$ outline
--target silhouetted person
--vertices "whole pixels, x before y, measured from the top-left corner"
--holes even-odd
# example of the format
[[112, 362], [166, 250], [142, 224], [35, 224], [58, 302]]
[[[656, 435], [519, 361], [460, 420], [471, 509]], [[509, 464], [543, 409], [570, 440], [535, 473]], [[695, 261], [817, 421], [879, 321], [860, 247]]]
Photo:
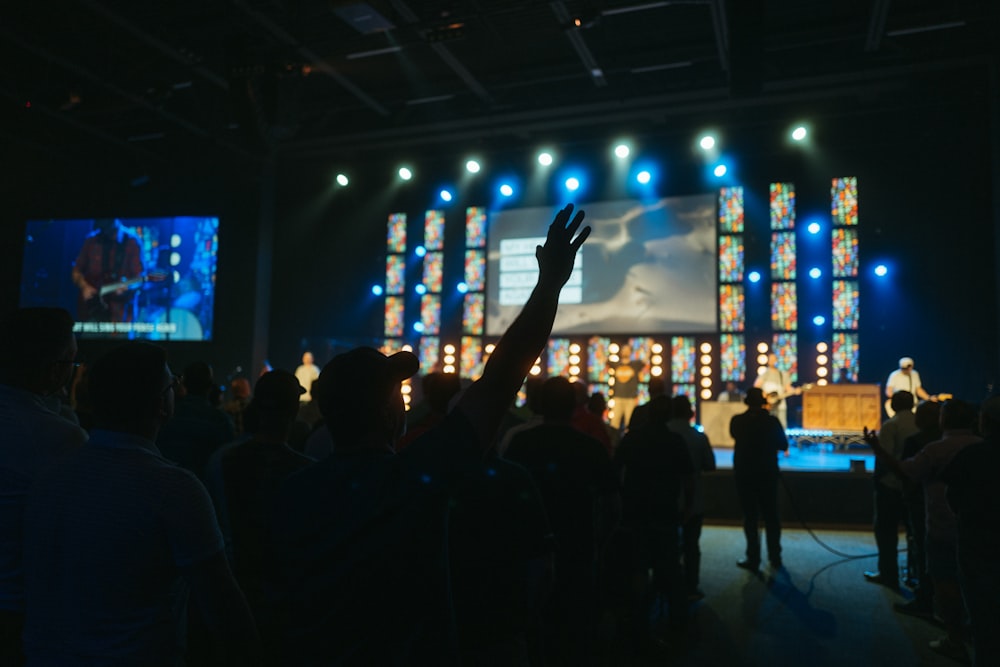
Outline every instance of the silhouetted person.
[[723, 391], [718, 396], [718, 402], [742, 402], [744, 399], [744, 395], [735, 381], [730, 380], [725, 383]]
[[[510, 426], [500, 435], [496, 450], [497, 456], [504, 456], [507, 448], [514, 437], [523, 431], [535, 427], [543, 422], [540, 404], [540, 389], [546, 379], [536, 376], [529, 376], [524, 382], [525, 400], [525, 405], [519, 410], [523, 413], [527, 413], [528, 417], [519, 423]], [[518, 409], [514, 408], [509, 413], [516, 413]]]
[[[894, 590], [899, 588], [898, 551], [898, 538], [899, 526], [907, 521], [907, 507], [903, 495], [903, 479], [888, 466], [885, 457], [877, 457], [873, 476], [874, 488], [874, 534], [878, 551], [878, 571], [864, 571], [864, 578], [873, 583], [881, 584]], [[883, 447], [897, 461], [901, 459], [906, 439], [919, 432], [912, 412], [914, 397], [909, 391], [896, 391], [890, 399], [895, 414], [883, 424], [879, 436]]]
[[940, 478], [947, 486], [947, 500], [957, 516], [958, 526], [958, 555], [962, 590], [972, 629], [975, 667], [984, 667], [1000, 664], [1000, 579], [997, 575], [997, 555], [1000, 551], [1000, 496], [996, 488], [997, 473], [1000, 469], [1000, 397], [993, 396], [984, 401], [980, 409], [979, 426], [985, 441], [969, 445], [956, 454]]
[[571, 425], [580, 432], [593, 438], [602, 444], [610, 460], [613, 456], [614, 450], [612, 440], [605, 428], [605, 423], [601, 414], [596, 414], [588, 408], [587, 385], [579, 380], [571, 383], [574, 391], [575, 403], [574, 411], [570, 421]]
[[543, 620], [549, 656], [569, 664], [584, 664], [593, 659], [593, 643], [597, 622], [597, 588], [596, 571], [599, 549], [608, 538], [617, 518], [618, 488], [611, 462], [604, 447], [596, 440], [574, 429], [570, 422], [575, 409], [575, 392], [570, 382], [561, 376], [547, 379], [540, 391], [539, 402], [544, 422], [539, 425], [515, 435], [504, 457], [526, 468], [540, 491], [557, 545], [553, 591], [544, 611]]
[[573, 240], [584, 216], [581, 211], [570, 221], [572, 205], [557, 213], [543, 246], [536, 250], [539, 267], [538, 281], [520, 314], [496, 346], [479, 379], [464, 392], [443, 422], [396, 455], [394, 450], [406, 422], [400, 382], [418, 372], [418, 359], [410, 352], [399, 352], [388, 357], [373, 349], [361, 347], [333, 358], [324, 368], [318, 381], [320, 406], [335, 445], [332, 455], [288, 478], [278, 494], [270, 543], [274, 560], [267, 577], [284, 631], [284, 653], [287, 665], [323, 665], [450, 664], [458, 661], [454, 613], [448, 590], [445, 531], [450, 496], [465, 479], [481, 470], [482, 456], [493, 444], [497, 428], [530, 368], [546, 344], [556, 312], [559, 294], [571, 272], [577, 251], [590, 231], [586, 228]]
[[182, 377], [184, 394], [177, 399], [174, 417], [160, 430], [157, 443], [163, 456], [203, 478], [205, 466], [212, 453], [224, 444], [233, 441], [236, 434], [231, 420], [224, 412], [210, 404], [209, 396], [215, 384], [212, 368], [206, 362], [195, 362], [185, 368]]
[[230, 388], [231, 398], [223, 404], [223, 410], [230, 418], [234, 427], [234, 432], [237, 436], [241, 435], [244, 431], [243, 419], [245, 410], [251, 399], [252, 394], [250, 382], [247, 378], [239, 377], [232, 380]]
[[605, 396], [600, 392], [594, 392], [588, 397], [586, 407], [591, 413], [599, 418], [610, 443], [612, 453], [616, 450], [620, 442], [621, 437], [619, 431], [610, 425], [607, 420], [607, 402]]
[[[650, 602], [659, 594], [668, 600], [668, 617], [672, 627], [679, 627], [686, 618], [687, 600], [680, 560], [679, 528], [689, 516], [693, 506], [695, 470], [683, 438], [669, 428], [667, 423], [671, 415], [671, 398], [661, 395], [649, 401], [649, 422], [640, 427], [629, 429], [616, 453], [615, 466], [620, 471], [622, 482], [622, 530], [630, 539], [630, 571], [632, 603], [628, 625], [634, 649], [643, 651], [651, 642]], [[652, 583], [648, 578], [652, 570]]]
[[58, 308], [30, 308], [13, 311], [0, 319], [0, 665], [21, 665], [23, 661], [21, 637], [24, 623], [23, 538], [25, 502], [32, 483], [55, 458], [81, 446], [88, 439], [85, 432], [50, 409], [44, 399], [66, 386], [74, 369], [77, 346], [72, 330], [74, 322], [69, 313]]
[[649, 423], [650, 419], [650, 406], [653, 400], [662, 396], [669, 398], [667, 391], [667, 384], [665, 380], [662, 376], [652, 376], [648, 385], [650, 400], [643, 404], [635, 407], [632, 413], [628, 426], [630, 430], [634, 428], [639, 428]]
[[759, 524], [762, 518], [765, 526], [768, 559], [773, 569], [780, 569], [782, 564], [780, 536], [781, 532], [777, 498], [779, 475], [777, 453], [788, 449], [787, 438], [779, 420], [764, 409], [767, 401], [761, 388], [755, 387], [748, 390], [744, 403], [749, 407], [746, 412], [734, 416], [730, 423], [730, 433], [734, 440], [733, 468], [739, 503], [744, 516], [744, 531], [746, 539], [746, 554], [736, 563], [740, 567], [753, 571], [759, 568], [761, 560], [761, 549], [759, 535]]
[[761, 389], [770, 406], [770, 411], [779, 421], [783, 428], [787, 428], [787, 404], [785, 397], [793, 394], [794, 390], [791, 383], [791, 375], [778, 367], [778, 355], [772, 351], [768, 356], [768, 363], [763, 372], [759, 374], [754, 383], [754, 387]]
[[162, 458], [154, 442], [158, 430], [172, 415], [176, 382], [162, 349], [145, 343], [129, 343], [106, 354], [91, 368], [89, 383], [97, 425], [87, 445], [51, 466], [36, 482], [30, 494], [25, 524], [25, 582], [26, 600], [25, 649], [29, 664], [175, 665], [183, 654], [177, 615], [185, 607], [184, 578], [199, 609], [213, 630], [230, 664], [259, 664], [258, 643], [250, 611], [230, 571], [210, 497], [196, 476]]
[[699, 588], [701, 554], [699, 544], [705, 512], [705, 494], [701, 472], [716, 471], [716, 462], [714, 452], [707, 436], [693, 427], [691, 423], [695, 413], [687, 396], [681, 395], [671, 399], [671, 417], [668, 423], [668, 427], [683, 438], [692, 462], [693, 470], [694, 488], [690, 511], [682, 526], [682, 547], [686, 592], [690, 599], [702, 599], [704, 595]]

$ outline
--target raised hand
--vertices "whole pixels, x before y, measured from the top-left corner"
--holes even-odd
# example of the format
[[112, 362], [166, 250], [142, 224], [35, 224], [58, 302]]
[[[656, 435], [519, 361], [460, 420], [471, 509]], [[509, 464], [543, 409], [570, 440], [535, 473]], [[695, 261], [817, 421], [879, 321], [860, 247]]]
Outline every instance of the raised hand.
[[876, 431], [870, 431], [866, 425], [863, 429], [863, 439], [872, 449], [876, 450], [880, 448], [880, 442]]
[[536, 247], [536, 256], [539, 266], [539, 286], [556, 289], [561, 289], [571, 275], [577, 252], [591, 232], [591, 227], [584, 227], [577, 237], [573, 239], [586, 214], [581, 210], [570, 220], [574, 208], [573, 204], [569, 204], [557, 213], [548, 230], [545, 245]]

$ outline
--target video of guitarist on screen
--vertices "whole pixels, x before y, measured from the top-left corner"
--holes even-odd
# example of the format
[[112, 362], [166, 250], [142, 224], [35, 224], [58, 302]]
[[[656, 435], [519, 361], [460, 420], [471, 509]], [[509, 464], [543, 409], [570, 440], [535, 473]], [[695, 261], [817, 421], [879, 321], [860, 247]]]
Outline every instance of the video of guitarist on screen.
[[94, 223], [94, 229], [87, 237], [72, 268], [72, 278], [80, 293], [78, 297], [77, 319], [81, 322], [132, 322], [136, 319], [137, 297], [138, 292], [134, 289], [145, 281], [139, 240], [114, 219], [96, 219]]

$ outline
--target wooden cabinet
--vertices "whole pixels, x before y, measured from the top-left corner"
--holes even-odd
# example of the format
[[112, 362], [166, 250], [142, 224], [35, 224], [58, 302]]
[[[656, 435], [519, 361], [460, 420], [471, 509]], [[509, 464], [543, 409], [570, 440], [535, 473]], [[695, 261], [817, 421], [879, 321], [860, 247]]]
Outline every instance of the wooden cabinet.
[[806, 430], [854, 431], [861, 432], [866, 425], [869, 429], [876, 430], [880, 428], [881, 418], [882, 395], [881, 386], [877, 384], [840, 384], [814, 387], [802, 395], [802, 425]]

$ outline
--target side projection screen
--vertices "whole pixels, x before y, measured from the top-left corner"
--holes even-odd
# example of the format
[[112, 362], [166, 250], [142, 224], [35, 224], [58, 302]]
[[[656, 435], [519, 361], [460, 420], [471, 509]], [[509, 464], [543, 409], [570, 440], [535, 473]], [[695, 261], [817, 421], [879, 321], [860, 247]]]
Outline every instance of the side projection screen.
[[83, 338], [108, 338], [186, 341], [206, 341], [212, 338], [219, 219], [214, 217], [159, 217], [130, 219], [114, 218], [67, 220], [36, 220], [27, 222], [19, 305], [23, 307], [50, 306], [63, 307], [76, 317], [75, 331]]
[[[571, 277], [562, 293], [552, 335], [629, 334], [648, 332], [707, 333], [717, 332], [717, 277], [716, 194], [659, 199], [654, 202], [623, 201], [591, 203], [579, 206], [587, 212], [584, 224], [592, 227], [592, 233], [579, 254]], [[495, 212], [490, 218], [487, 287], [487, 335], [500, 336], [520, 311], [537, 279], [536, 246], [544, 243], [543, 225], [553, 217], [552, 208], [526, 208]]]

